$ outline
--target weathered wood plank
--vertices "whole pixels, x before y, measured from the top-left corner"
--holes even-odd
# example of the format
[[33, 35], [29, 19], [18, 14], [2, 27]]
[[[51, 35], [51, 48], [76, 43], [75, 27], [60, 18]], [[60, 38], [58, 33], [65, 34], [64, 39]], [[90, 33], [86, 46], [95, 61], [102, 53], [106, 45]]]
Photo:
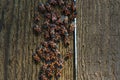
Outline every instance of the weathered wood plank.
[[[77, 0], [77, 11], [78, 9], [77, 23], [78, 49], [78, 80], [119, 80], [120, 78], [120, 26], [120, 10], [120, 1], [118, 0]], [[43, 0], [0, 0], [0, 28], [2, 24], [2, 28], [0, 31], [0, 76], [1, 74], [0, 80], [36, 80], [38, 79], [38, 75], [41, 64], [40, 65], [36, 65], [32, 62], [32, 58], [31, 56], [35, 49], [43, 39], [42, 36], [36, 37], [32, 32], [31, 27], [34, 23], [32, 22], [35, 9], [35, 7], [39, 1], [45, 1]], [[67, 62], [66, 62], [61, 79], [59, 80], [74, 80], [73, 77], [73, 71], [72, 73], [73, 65], [72, 59]], [[64, 55], [67, 50], [68, 52], [68, 49], [63, 49], [62, 42], [59, 46], [62, 53]], [[69, 49], [73, 49], [73, 43], [71, 40], [71, 46]]]
[[78, 80], [118, 80], [120, 79], [119, 75], [120, 77], [120, 41], [119, 43], [120, 37], [119, 33], [120, 29], [120, 19], [119, 21], [120, 15], [120, 10], [119, 12], [120, 6], [120, 1], [116, 0], [78, 0], [77, 3], [79, 3], [77, 7], [78, 7], [78, 44], [79, 42], [78, 47], [81, 48], [77, 51], [79, 52], [78, 59]]
[[[1, 1], [3, 4], [0, 3], [0, 25], [3, 24], [2, 26], [2, 30], [0, 30], [0, 68], [0, 76], [1, 74], [0, 80], [38, 80], [39, 72], [41, 64], [37, 65], [35, 65], [32, 61], [32, 53], [35, 51], [36, 47], [40, 45], [40, 42], [44, 40], [43, 37], [44, 36], [40, 36], [36, 37], [32, 32], [33, 19], [36, 6], [38, 5], [38, 2], [45, 2], [45, 0], [11, 0], [13, 1], [5, 0], [1, 0]], [[59, 80], [73, 80], [73, 59], [72, 59], [67, 62], [66, 62], [61, 79]], [[65, 49], [62, 45], [62, 42], [59, 46], [60, 52], [61, 50], [62, 55], [64, 55], [68, 49], [73, 49], [73, 42], [71, 39], [71, 44], [70, 48]], [[42, 19], [41, 22], [39, 23], [42, 23]]]

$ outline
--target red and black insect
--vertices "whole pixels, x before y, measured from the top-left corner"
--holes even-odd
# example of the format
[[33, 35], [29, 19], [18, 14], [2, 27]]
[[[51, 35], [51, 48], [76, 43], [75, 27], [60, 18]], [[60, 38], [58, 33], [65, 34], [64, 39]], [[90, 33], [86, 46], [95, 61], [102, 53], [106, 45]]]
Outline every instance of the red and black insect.
[[33, 26], [33, 31], [37, 34], [41, 33], [41, 27], [40, 26], [36, 24], [36, 25]]
[[73, 53], [70, 51], [68, 51], [64, 58], [65, 62], [66, 61], [72, 58]]
[[48, 3], [46, 3], [45, 6], [47, 12], [51, 12], [52, 10], [51, 5]]
[[46, 10], [45, 5], [43, 3], [39, 3], [38, 6], [38, 10], [40, 14], [40, 12], [44, 13]]
[[34, 61], [38, 63], [40, 62], [40, 57], [35, 53], [34, 52], [32, 56]]
[[54, 6], [57, 5], [57, 1], [55, 0], [48, 0], [48, 4], [49, 3]]

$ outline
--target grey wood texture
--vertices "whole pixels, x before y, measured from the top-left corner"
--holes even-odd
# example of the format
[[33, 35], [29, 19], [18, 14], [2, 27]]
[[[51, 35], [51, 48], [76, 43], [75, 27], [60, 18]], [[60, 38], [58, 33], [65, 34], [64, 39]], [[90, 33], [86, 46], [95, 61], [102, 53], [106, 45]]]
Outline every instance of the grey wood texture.
[[120, 80], [120, 10], [120, 0], [77, 0], [78, 13], [77, 20], [78, 34], [77, 32], [78, 40], [78, 80]]
[[[77, 9], [78, 13], [77, 20], [77, 27], [78, 57], [78, 80], [120, 80], [120, 10], [120, 0], [77, 0]], [[39, 1], [45, 1], [43, 0], [0, 0], [0, 80], [38, 80], [38, 74], [42, 63], [38, 65], [36, 65], [32, 62], [32, 58], [31, 56], [35, 49], [40, 43], [43, 39], [42, 36], [36, 37], [32, 32], [31, 25], [32, 27], [33, 21], [33, 17], [35, 9], [35, 7]], [[62, 76], [59, 80], [74, 80], [73, 77], [73, 59], [72, 59], [65, 63], [65, 64]], [[62, 43], [60, 43], [59, 48], [63, 55], [70, 49], [73, 49], [73, 42], [71, 37], [71, 45], [69, 48], [65, 49], [62, 45]], [[41, 21], [42, 23], [42, 18]]]

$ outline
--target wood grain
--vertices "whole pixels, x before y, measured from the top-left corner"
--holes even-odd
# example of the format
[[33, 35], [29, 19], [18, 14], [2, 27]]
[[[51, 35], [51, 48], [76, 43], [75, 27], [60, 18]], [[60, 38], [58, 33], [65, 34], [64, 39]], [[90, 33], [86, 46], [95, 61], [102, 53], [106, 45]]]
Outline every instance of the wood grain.
[[[78, 13], [77, 20], [77, 28], [78, 56], [78, 80], [119, 80], [120, 78], [120, 10], [120, 1], [118, 0], [77, 0], [77, 9]], [[42, 63], [38, 65], [36, 65], [32, 62], [32, 58], [31, 56], [37, 46], [39, 46], [40, 42], [43, 40], [42, 36], [36, 37], [32, 32], [31, 26], [33, 25], [33, 18], [35, 10], [36, 3], [40, 1], [44, 2], [44, 0], [0, 0], [0, 80], [38, 80], [38, 74]], [[74, 80], [73, 77], [73, 59], [72, 59], [67, 62], [66, 62], [61, 79], [59, 80]], [[71, 39], [71, 44], [70, 48], [66, 49], [62, 46], [62, 43], [60, 43], [59, 48], [63, 55], [64, 55], [67, 50], [68, 52], [68, 49], [73, 49], [73, 42]]]
[[78, 34], [77, 32], [78, 40], [78, 53], [78, 80], [119, 80], [120, 78], [120, 18], [120, 10], [119, 12], [120, 6], [120, 1], [118, 0], [77, 0], [78, 14], [77, 18]]
[[[43, 64], [41, 63], [38, 65], [34, 64], [32, 60], [32, 54], [35, 50], [40, 44], [40, 42], [44, 40], [42, 35], [38, 36], [35, 36], [32, 31], [33, 19], [36, 8], [36, 7], [38, 4], [38, 2], [45, 2], [45, 0], [10, 0], [12, 1], [6, 0], [1, 0], [0, 2], [4, 3], [2, 4], [0, 3], [0, 41], [0, 76], [0, 80], [38, 80], [38, 75], [40, 70], [40, 66]], [[73, 80], [73, 58], [65, 63], [65, 66], [63, 70], [62, 77], [59, 79], [62, 80]], [[60, 50], [62, 55], [64, 56], [67, 50], [68, 51], [69, 49], [73, 49], [73, 41], [71, 36], [71, 46], [68, 48], [64, 48], [64, 47], [61, 42], [59, 45], [59, 50]], [[40, 25], [43, 21], [43, 20], [41, 17], [41, 20]]]

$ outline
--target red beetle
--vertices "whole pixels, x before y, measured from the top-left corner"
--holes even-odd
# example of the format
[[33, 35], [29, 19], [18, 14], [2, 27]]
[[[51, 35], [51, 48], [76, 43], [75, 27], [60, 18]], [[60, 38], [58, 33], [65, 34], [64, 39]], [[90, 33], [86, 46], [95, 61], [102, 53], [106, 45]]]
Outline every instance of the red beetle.
[[75, 27], [74, 24], [74, 22], [72, 22], [69, 26], [69, 32], [68, 30], [69, 34], [73, 32]]
[[57, 1], [55, 0], [48, 0], [48, 2], [52, 5], [56, 5], [57, 3]]
[[32, 56], [33, 58], [36, 62], [40, 62], [40, 57], [35, 53], [34, 52]]
[[41, 12], [45, 12], [46, 10], [46, 9], [43, 3], [39, 3], [38, 7], [38, 11]]
[[66, 53], [64, 60], [66, 61], [71, 58], [73, 54], [72, 53], [70, 50], [68, 53], [67, 51], [67, 55]]
[[64, 40], [64, 46], [67, 47], [70, 45], [70, 39], [67, 37], [65, 37]]
[[51, 12], [52, 9], [50, 4], [48, 2], [47, 4], [46, 2], [45, 7], [48, 12]]
[[33, 26], [33, 30], [38, 33], [42, 32], [41, 31], [41, 27], [40, 26], [36, 24], [36, 25]]

